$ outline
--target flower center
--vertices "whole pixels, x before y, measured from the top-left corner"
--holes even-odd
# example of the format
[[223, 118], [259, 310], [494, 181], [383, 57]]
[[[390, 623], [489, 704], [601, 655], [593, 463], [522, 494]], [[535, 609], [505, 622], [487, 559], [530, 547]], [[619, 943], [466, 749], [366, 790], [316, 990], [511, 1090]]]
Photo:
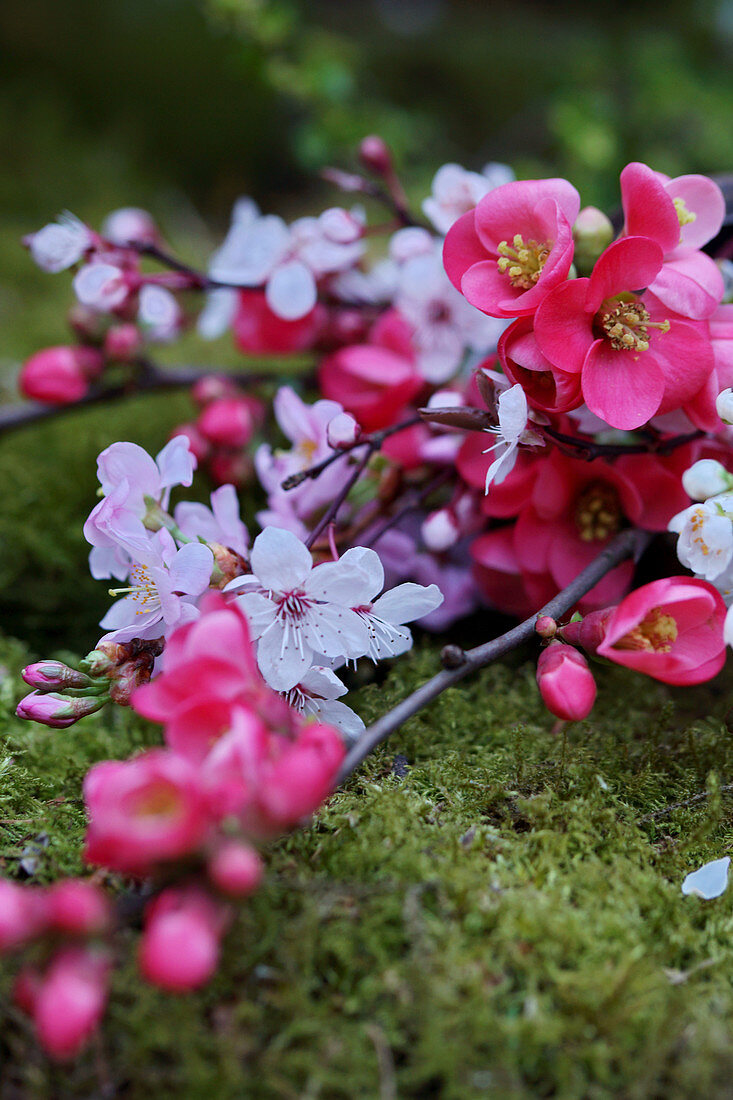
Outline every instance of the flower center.
[[614, 644], [614, 648], [618, 649], [667, 653], [671, 651], [673, 643], [677, 640], [678, 630], [676, 622], [672, 615], [664, 612], [662, 608], [658, 607], [650, 610], [642, 621], [631, 631], [625, 635]]
[[507, 241], [502, 241], [498, 246], [499, 258], [496, 263], [501, 274], [507, 274], [512, 285], [518, 289], [529, 290], [536, 284], [540, 277], [544, 265], [551, 251], [551, 242], [539, 243], [531, 239], [525, 244], [521, 234], [516, 234], [513, 239], [513, 246], [509, 245]]
[[639, 352], [649, 350], [649, 329], [654, 328], [665, 334], [671, 326], [668, 320], [661, 322], [652, 322], [648, 310], [635, 295], [625, 294], [604, 301], [596, 315], [596, 323], [603, 335], [610, 343], [613, 350], [631, 350]]
[[680, 225], [682, 227], [695, 221], [697, 216], [694, 212], [690, 211], [686, 204], [684, 199], [680, 197], [675, 197], [673, 201]]
[[428, 304], [427, 313], [427, 319], [430, 324], [437, 324], [446, 323], [451, 320], [451, 311], [445, 302], [439, 299], [435, 299]]
[[158, 782], [136, 792], [133, 798], [131, 808], [133, 815], [137, 818], [170, 818], [180, 811], [181, 800], [180, 793], [176, 787], [166, 782]]
[[577, 500], [575, 514], [575, 521], [581, 540], [587, 542], [607, 539], [616, 533], [621, 525], [622, 512], [617, 493], [612, 487], [604, 483], [594, 483], [585, 489]]
[[141, 605], [135, 610], [136, 615], [145, 614], [157, 609], [160, 605], [160, 600], [156, 586], [146, 566], [137, 564], [131, 569], [130, 577], [135, 583], [128, 587], [107, 590], [111, 596], [126, 595]]
[[303, 619], [314, 602], [302, 589], [283, 593], [277, 601], [277, 617], [282, 620], [298, 620]]

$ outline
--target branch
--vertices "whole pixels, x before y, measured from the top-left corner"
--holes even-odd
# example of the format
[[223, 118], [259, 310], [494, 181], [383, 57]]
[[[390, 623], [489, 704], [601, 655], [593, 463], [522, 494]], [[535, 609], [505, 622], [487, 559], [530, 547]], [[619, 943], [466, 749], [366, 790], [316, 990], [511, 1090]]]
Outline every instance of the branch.
[[337, 784], [341, 784], [363, 761], [370, 752], [400, 726], [448, 688], [457, 683], [467, 675], [483, 667], [533, 637], [538, 616], [545, 615], [557, 619], [565, 614], [612, 569], [629, 557], [639, 558], [651, 540], [652, 534], [634, 529], [630, 529], [620, 534], [564, 589], [535, 614], [499, 637], [465, 652], [459, 652], [459, 663], [457, 667], [444, 669], [422, 685], [366, 730], [347, 755], [337, 778]]

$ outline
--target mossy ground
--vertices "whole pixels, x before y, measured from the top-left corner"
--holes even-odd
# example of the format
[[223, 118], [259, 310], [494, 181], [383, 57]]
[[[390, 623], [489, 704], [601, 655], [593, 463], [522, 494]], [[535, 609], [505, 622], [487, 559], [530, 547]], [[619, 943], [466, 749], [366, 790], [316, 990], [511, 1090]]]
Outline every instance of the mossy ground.
[[[733, 766], [733, 743], [725, 722], [731, 683], [722, 679], [706, 690], [675, 692], [613, 669], [603, 669], [598, 706], [591, 719], [556, 737], [540, 705], [526, 653], [452, 690], [399, 731], [324, 808], [313, 825], [272, 847], [266, 886], [241, 911], [227, 939], [221, 971], [198, 996], [170, 997], [139, 983], [133, 961], [135, 932], [119, 950], [129, 957], [115, 976], [111, 1007], [100, 1043], [69, 1069], [53, 1068], [37, 1050], [26, 1024], [7, 1003], [9, 978], [2, 979], [1, 1097], [182, 1096], [268, 1100], [435, 1097], [462, 1100], [474, 1097], [729, 1097], [732, 1066], [731, 895], [709, 902], [681, 896], [680, 883], [687, 870], [731, 851], [733, 818], [725, 784]], [[66, 732], [20, 723], [12, 715], [24, 647], [8, 642], [2, 646], [0, 769], [0, 861], [3, 875], [19, 874], [19, 857], [45, 833], [35, 874], [39, 882], [83, 870], [79, 854], [84, 824], [79, 785], [94, 760], [123, 756], [157, 740], [159, 731], [121, 710], [94, 716]], [[361, 688], [357, 706], [368, 721], [435, 669], [436, 649], [426, 645], [396, 664], [384, 683]], [[707, 798], [651, 819], [647, 816], [707, 790]]]

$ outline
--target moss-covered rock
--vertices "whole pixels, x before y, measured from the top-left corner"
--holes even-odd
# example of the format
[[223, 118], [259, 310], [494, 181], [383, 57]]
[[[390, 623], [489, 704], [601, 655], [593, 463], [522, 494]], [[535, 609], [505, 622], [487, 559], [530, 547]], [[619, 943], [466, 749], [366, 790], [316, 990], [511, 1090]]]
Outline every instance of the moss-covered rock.
[[[730, 682], [722, 679], [706, 690], [675, 692], [615, 669], [603, 670], [598, 705], [591, 719], [556, 737], [537, 699], [531, 664], [517, 658], [453, 689], [400, 730], [324, 808], [313, 825], [272, 847], [266, 885], [241, 911], [226, 941], [221, 972], [202, 993], [177, 999], [140, 984], [134, 969], [134, 931], [126, 935], [102, 1040], [71, 1069], [53, 1068], [37, 1050], [26, 1024], [8, 1004], [8, 978], [2, 980], [2, 1097], [150, 1096], [348, 1100], [354, 1097], [578, 1097], [728, 1097], [732, 1068], [731, 895], [709, 902], [681, 895], [680, 880], [689, 869], [731, 850], [731, 794], [725, 788], [733, 763], [733, 748], [725, 720]], [[34, 875], [40, 882], [79, 871], [83, 821], [80, 785], [85, 769], [97, 759], [125, 755], [159, 739], [158, 731], [124, 710], [103, 712], [64, 732], [19, 723], [12, 714], [24, 648], [5, 642], [0, 749], [0, 857], [5, 875], [21, 874], [20, 857], [38, 851]], [[357, 706], [368, 721], [434, 670], [437, 655], [427, 646], [395, 664], [385, 683], [361, 688]]]

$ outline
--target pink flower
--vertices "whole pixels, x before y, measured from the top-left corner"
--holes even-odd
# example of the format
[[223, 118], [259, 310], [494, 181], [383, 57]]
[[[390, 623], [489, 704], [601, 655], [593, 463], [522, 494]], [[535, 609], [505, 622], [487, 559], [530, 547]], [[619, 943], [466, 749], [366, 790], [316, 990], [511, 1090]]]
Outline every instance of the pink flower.
[[200, 889], [190, 888], [165, 890], [146, 910], [145, 927], [140, 946], [139, 963], [143, 976], [151, 983], [171, 992], [184, 992], [200, 987], [212, 976], [218, 962], [220, 940], [226, 918], [226, 910]]
[[597, 647], [598, 654], [663, 682], [678, 685], [696, 684], [711, 679], [722, 668], [725, 658], [725, 645], [723, 631], [726, 609], [721, 596], [711, 584], [701, 580], [681, 576], [663, 578], [635, 590], [618, 605], [609, 618], [604, 639]]
[[98, 350], [84, 346], [58, 346], [44, 349], [31, 356], [24, 364], [19, 379], [19, 388], [25, 396], [48, 404], [61, 405], [73, 403], [84, 397], [89, 389], [89, 383], [101, 373], [104, 359]]
[[41, 891], [33, 887], [22, 886], [4, 879], [0, 879], [0, 954], [23, 945], [46, 927], [46, 909], [44, 896]]
[[551, 363], [539, 349], [531, 318], [520, 318], [502, 333], [498, 345], [498, 354], [503, 370], [510, 382], [521, 385], [530, 404], [535, 408], [554, 413], [564, 412], [579, 407], [583, 402], [581, 390], [581, 376], [577, 373], [565, 371]]
[[208, 403], [199, 417], [197, 425], [202, 434], [213, 444], [237, 449], [245, 447], [251, 440], [255, 427], [250, 403], [243, 397], [226, 397]]
[[621, 172], [621, 188], [627, 234], [649, 237], [660, 245], [665, 255], [665, 263], [656, 278], [649, 283], [649, 289], [667, 308], [687, 317], [699, 319], [708, 317], [716, 308], [723, 294], [723, 280], [719, 269], [712, 259], [698, 250], [710, 241], [720, 230], [725, 214], [725, 201], [719, 186], [703, 175], [689, 175], [671, 179], [638, 162], [632, 162]]
[[583, 397], [590, 410], [615, 428], [630, 429], [639, 427], [655, 415], [678, 408], [693, 398], [704, 385], [715, 364], [710, 339], [695, 326], [672, 316], [651, 296], [636, 292], [653, 281], [663, 265], [660, 245], [643, 237], [627, 237], [609, 246], [597, 262], [590, 278], [570, 280], [555, 288], [542, 302], [535, 315], [534, 330], [540, 351], [555, 366], [567, 372], [581, 373]]
[[263, 873], [262, 862], [256, 850], [249, 845], [236, 840], [226, 840], [211, 856], [207, 865], [207, 872], [212, 883], [225, 894], [234, 897], [244, 897], [254, 892], [260, 884]]
[[196, 768], [185, 759], [166, 750], [160, 749], [147, 752], [126, 762], [107, 761], [94, 765], [87, 774], [84, 784], [84, 796], [89, 817], [85, 854], [86, 860], [116, 870], [135, 874], [147, 872], [157, 863], [187, 855], [198, 847], [208, 830], [209, 820]]
[[107, 999], [110, 962], [106, 953], [83, 947], [66, 947], [55, 953], [34, 997], [33, 1016], [40, 1043], [54, 1060], [64, 1061], [74, 1058], [80, 1051], [101, 1020]]
[[105, 930], [110, 923], [110, 909], [108, 899], [102, 890], [91, 882], [78, 879], [70, 879], [55, 883], [47, 890], [45, 900], [46, 914], [49, 925], [57, 931], [72, 935], [93, 935]]
[[444, 251], [444, 261], [447, 275], [470, 303], [490, 315], [507, 318], [532, 314], [548, 292], [566, 279], [573, 257], [572, 226], [579, 212], [580, 202], [577, 191], [564, 179], [548, 179], [510, 182], [494, 189], [480, 200], [475, 210], [462, 215], [447, 233]]
[[537, 682], [543, 701], [553, 715], [567, 721], [579, 721], [588, 716], [594, 704], [596, 696], [596, 685], [590, 669], [584, 656], [569, 645], [553, 641], [540, 655], [537, 665]]
[[244, 353], [252, 355], [270, 355], [287, 354], [313, 347], [325, 326], [328, 313], [323, 305], [317, 303], [310, 312], [295, 320], [287, 320], [279, 316], [268, 305], [264, 292], [254, 290], [238, 292], [232, 326], [236, 346]]

